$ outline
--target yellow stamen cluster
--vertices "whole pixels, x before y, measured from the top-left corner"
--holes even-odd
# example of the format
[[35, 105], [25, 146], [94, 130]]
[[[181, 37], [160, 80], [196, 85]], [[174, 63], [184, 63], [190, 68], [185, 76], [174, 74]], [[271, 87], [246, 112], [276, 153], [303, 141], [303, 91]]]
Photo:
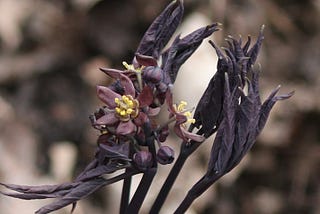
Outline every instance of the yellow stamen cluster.
[[133, 64], [128, 64], [127, 62], [123, 61], [122, 63], [124, 67], [128, 70], [134, 71], [140, 73], [141, 73], [141, 71], [143, 67], [135, 68], [134, 68]]
[[115, 112], [118, 117], [119, 117], [121, 121], [127, 121], [138, 116], [139, 112], [139, 102], [135, 99], [131, 97], [133, 96], [128, 95], [124, 95], [119, 99], [120, 98], [115, 98], [115, 102], [117, 105], [116, 109], [115, 107]]
[[192, 115], [191, 112], [186, 110], [187, 102], [183, 101], [180, 101], [179, 105], [176, 107], [175, 107], [177, 112], [182, 113], [187, 117], [187, 119], [186, 123], [193, 123], [191, 124], [195, 123], [195, 119], [191, 117], [193, 116]]

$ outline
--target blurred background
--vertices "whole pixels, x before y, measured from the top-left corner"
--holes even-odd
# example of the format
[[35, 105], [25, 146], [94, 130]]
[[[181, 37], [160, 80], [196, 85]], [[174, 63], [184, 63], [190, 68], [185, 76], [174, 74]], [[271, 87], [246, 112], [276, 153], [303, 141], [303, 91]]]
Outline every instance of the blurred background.
[[[0, 0], [0, 181], [7, 183], [30, 184], [53, 184], [70, 181], [83, 169], [93, 156], [98, 133], [90, 127], [88, 116], [101, 104], [95, 96], [95, 84], [109, 84], [110, 80], [97, 68], [102, 67], [121, 68], [122, 61], [130, 62], [144, 32], [152, 21], [170, 1], [166, 0], [105, 0]], [[229, 35], [245, 40], [248, 34], [255, 39], [262, 24], [266, 25], [264, 42], [258, 61], [261, 65], [261, 91], [263, 100], [271, 90], [281, 84], [283, 94], [295, 89], [295, 95], [287, 101], [277, 103], [264, 130], [252, 150], [235, 170], [220, 180], [197, 201], [187, 213], [194, 214], [227, 213], [260, 214], [287, 213], [320, 213], [320, 70], [320, 0], [272, 0], [268, 1], [238, 0], [185, 0], [185, 14], [183, 22], [178, 30], [183, 35], [213, 22], [223, 23], [222, 30], [210, 37], [220, 46], [226, 46], [225, 37]], [[175, 86], [175, 99], [188, 101], [194, 107], [215, 70], [217, 58], [214, 51], [206, 40], [201, 47], [182, 68]], [[213, 140], [208, 140], [187, 163], [161, 213], [172, 213], [187, 191], [205, 172], [208, 155]], [[104, 188], [81, 202], [74, 214], [88, 214], [117, 213], [120, 194], [120, 183]], [[23, 201], [0, 196], [0, 214], [32, 213], [49, 201]], [[162, 166], [141, 212], [147, 213], [170, 167]], [[67, 208], [55, 213], [69, 213], [71, 207]], [[172, 137], [170, 144], [178, 146], [178, 141]]]

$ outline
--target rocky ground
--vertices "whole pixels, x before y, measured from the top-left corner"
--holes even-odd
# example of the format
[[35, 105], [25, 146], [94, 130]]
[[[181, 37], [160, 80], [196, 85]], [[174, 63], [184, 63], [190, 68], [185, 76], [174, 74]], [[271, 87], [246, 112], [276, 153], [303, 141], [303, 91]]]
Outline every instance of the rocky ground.
[[[102, 67], [121, 67], [121, 62], [130, 60], [146, 28], [169, 1], [131, 0], [104, 1], [90, 0], [48, 0], [40, 1], [0, 0], [0, 182], [30, 184], [40, 184], [57, 183], [71, 180], [90, 160], [93, 154], [97, 133], [90, 126], [88, 115], [100, 105], [95, 94], [95, 84], [108, 84], [108, 80], [97, 68]], [[193, 205], [188, 213], [242, 213], [246, 214], [301, 213], [320, 214], [320, 97], [320, 0], [299, 1], [295, 0], [268, 1], [202, 0], [185, 0], [186, 15], [179, 31], [185, 33], [215, 21], [223, 24], [221, 31], [215, 33], [212, 39], [221, 46], [226, 45], [224, 38], [229, 35], [245, 38], [249, 34], [255, 38], [262, 24], [265, 24], [265, 40], [258, 60], [262, 68], [261, 89], [263, 97], [279, 84], [283, 85], [281, 92], [285, 93], [295, 89], [295, 94], [290, 100], [278, 103], [272, 112], [268, 124], [250, 153], [234, 171], [222, 179]], [[204, 42], [202, 46], [184, 66], [175, 86], [177, 97], [195, 105], [215, 69], [217, 59], [214, 51], [208, 43]], [[163, 208], [163, 213], [171, 213], [190, 187], [203, 173], [210, 145], [203, 145], [194, 157], [190, 159], [180, 177], [167, 205]], [[87, 199], [80, 202], [76, 214], [88, 213], [97, 214], [117, 212], [120, 192], [118, 184], [103, 189]], [[0, 209], [3, 214], [32, 213], [47, 201], [21, 201], [0, 196]], [[146, 213], [165, 175], [170, 167], [162, 167], [149, 196], [150, 203], [146, 203], [141, 213]], [[69, 207], [57, 213], [69, 213]], [[171, 144], [177, 144], [173, 138]]]

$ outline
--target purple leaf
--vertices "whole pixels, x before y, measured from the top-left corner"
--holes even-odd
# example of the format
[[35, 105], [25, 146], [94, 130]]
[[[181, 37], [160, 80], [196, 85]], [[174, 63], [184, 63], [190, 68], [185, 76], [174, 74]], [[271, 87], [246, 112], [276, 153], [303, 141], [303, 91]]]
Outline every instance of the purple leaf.
[[273, 90], [269, 96], [264, 102], [261, 107], [261, 109], [259, 117], [259, 122], [256, 131], [256, 135], [258, 135], [264, 127], [270, 112], [275, 103], [280, 100], [284, 100], [290, 98], [294, 93], [293, 91], [287, 94], [280, 95], [276, 96], [277, 92], [280, 90], [280, 86], [277, 87], [277, 88]]
[[200, 45], [204, 39], [211, 35], [214, 32], [218, 30], [218, 24], [214, 22], [214, 24], [198, 29], [184, 37], [181, 40], [179, 35], [176, 37], [173, 43], [167, 51], [167, 53], [164, 53], [164, 58], [163, 56], [164, 61], [162, 66], [165, 74], [166, 74], [166, 80], [165, 78], [166, 83], [174, 83], [178, 73], [178, 71], [183, 63], [193, 54]]
[[105, 158], [112, 160], [119, 160], [126, 161], [130, 161], [129, 157], [128, 159], [129, 151], [129, 145], [126, 143], [118, 143], [116, 144], [111, 146], [103, 144], [100, 144], [98, 154]]
[[264, 34], [263, 36], [264, 28], [265, 26], [263, 25], [260, 30], [258, 38], [256, 42], [252, 48], [248, 51], [246, 56], [250, 57], [248, 65], [248, 67], [251, 67], [255, 62], [258, 56], [258, 54], [262, 45], [262, 43], [264, 39]]
[[34, 213], [39, 214], [46, 214], [55, 211], [64, 207], [68, 205], [73, 204], [79, 200], [91, 194], [108, 183], [105, 179], [101, 178], [97, 178], [97, 179], [90, 180], [86, 182], [81, 183], [70, 191], [69, 193], [65, 195], [60, 199], [41, 208], [37, 211]]
[[223, 96], [223, 92], [224, 78], [223, 73], [217, 72], [210, 81], [196, 108], [194, 115], [195, 123], [192, 125], [200, 129], [202, 134], [203, 133], [206, 138], [213, 134], [218, 126], [222, 111]]
[[86, 171], [86, 173], [82, 174], [82, 176], [77, 178], [77, 181], [86, 181], [91, 180], [95, 178], [97, 178], [103, 175], [112, 173], [116, 171], [121, 168], [117, 165], [119, 164], [112, 163], [111, 164], [105, 165], [99, 165], [96, 167], [90, 170]]
[[33, 186], [23, 185], [5, 184], [1, 183], [3, 186], [14, 191], [18, 192], [20, 193], [7, 193], [1, 192], [1, 194], [16, 198], [27, 200], [39, 199], [52, 198], [60, 197], [66, 194], [70, 191], [70, 189], [74, 188], [80, 184], [76, 182], [74, 183], [66, 183], [58, 185], [51, 185]]
[[236, 105], [237, 99], [235, 99], [234, 92], [232, 94], [230, 91], [229, 80], [227, 74], [225, 74], [224, 94], [223, 111], [223, 119], [219, 127], [212, 149], [208, 166], [208, 172], [217, 172], [222, 173], [225, 171], [228, 162], [232, 155], [232, 149], [234, 140], [235, 122], [235, 117]]
[[157, 60], [161, 52], [164, 47], [168, 42], [177, 28], [181, 21], [183, 15], [184, 9], [183, 4], [181, 0], [176, 0], [167, 6], [164, 10], [154, 21], [145, 33], [137, 49], [136, 53], [144, 55], [151, 56]]

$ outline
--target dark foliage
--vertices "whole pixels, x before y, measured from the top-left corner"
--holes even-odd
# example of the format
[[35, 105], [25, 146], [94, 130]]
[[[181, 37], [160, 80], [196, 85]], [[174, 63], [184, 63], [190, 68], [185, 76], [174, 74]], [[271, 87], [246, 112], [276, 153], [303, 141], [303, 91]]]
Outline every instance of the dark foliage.
[[[5, 184], [0, 184], [13, 192], [0, 192], [4, 195], [27, 200], [53, 198], [58, 199], [35, 212], [41, 214], [46, 214], [72, 204], [74, 209], [77, 201], [91, 194], [102, 187], [124, 179], [120, 213], [138, 213], [143, 203], [157, 170], [158, 164], [171, 164], [174, 160], [174, 150], [169, 146], [164, 144], [168, 135], [168, 125], [174, 122], [173, 129], [175, 133], [182, 141], [181, 151], [166, 182], [163, 186], [150, 213], [158, 213], [165, 199], [185, 161], [208, 137], [217, 132], [210, 155], [207, 172], [191, 189], [176, 211], [176, 213], [183, 213], [190, 205], [198, 197], [218, 179], [234, 168], [254, 144], [256, 138], [263, 128], [270, 112], [276, 102], [291, 97], [293, 93], [282, 95], [276, 95], [280, 88], [276, 88], [264, 102], [260, 101], [259, 82], [259, 73], [253, 68], [264, 38], [262, 28], [255, 44], [251, 47], [251, 38], [243, 45], [241, 39], [228, 38], [228, 47], [221, 50], [212, 41], [211, 43], [219, 58], [217, 70], [200, 100], [196, 108], [193, 119], [186, 107], [187, 103], [182, 101], [178, 105], [173, 102], [172, 88], [181, 66], [196, 50], [201, 44], [203, 40], [219, 29], [217, 23], [198, 29], [184, 37], [177, 36], [167, 50], [163, 50], [180, 23], [183, 15], [184, 9], [182, 0], [177, 0], [168, 5], [164, 10], [154, 21], [144, 35], [137, 49], [131, 65], [124, 63], [125, 68], [121, 70], [107, 68], [100, 68], [104, 73], [114, 80], [109, 86], [97, 86], [97, 96], [104, 104], [94, 113], [90, 117], [92, 127], [98, 130], [99, 134], [95, 157], [73, 182], [58, 185], [32, 186]], [[130, 180], [132, 176], [139, 173], [144, 174], [133, 197], [129, 202]], [[168, 123], [159, 125], [156, 117], [165, 103], [169, 114]], [[104, 176], [125, 168], [124, 173], [108, 178]], [[188, 130], [187, 124], [191, 124]], [[196, 127], [197, 133], [193, 132]]]

